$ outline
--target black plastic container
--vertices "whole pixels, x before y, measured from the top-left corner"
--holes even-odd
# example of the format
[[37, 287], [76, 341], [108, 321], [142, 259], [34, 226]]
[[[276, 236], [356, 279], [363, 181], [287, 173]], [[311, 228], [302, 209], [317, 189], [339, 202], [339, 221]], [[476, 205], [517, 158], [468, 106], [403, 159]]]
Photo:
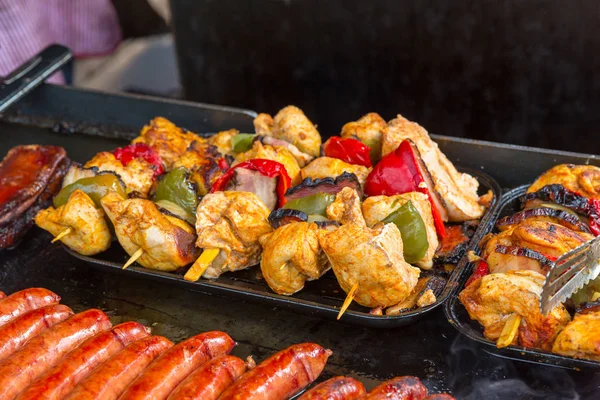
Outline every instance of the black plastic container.
[[[575, 369], [588, 368], [600, 368], [600, 362], [595, 361], [562, 356], [550, 352], [519, 346], [510, 346], [503, 348], [496, 347], [496, 343], [484, 337], [481, 325], [476, 320], [471, 320], [466, 310], [459, 300], [457, 295], [464, 287], [474, 268], [474, 264], [467, 261], [465, 256], [462, 261], [465, 265], [460, 267], [460, 276], [456, 278], [459, 284], [456, 293], [446, 303], [444, 309], [449, 322], [461, 333], [473, 340], [485, 345], [485, 351], [498, 356], [512, 359]], [[501, 217], [508, 216], [520, 211], [520, 203], [518, 198], [525, 193], [529, 185], [524, 185], [507, 192], [502, 198], [494, 214], [485, 224], [481, 224], [479, 231], [480, 238], [486, 234], [494, 231], [496, 222]], [[476, 253], [480, 251], [474, 239], [473, 241]]]

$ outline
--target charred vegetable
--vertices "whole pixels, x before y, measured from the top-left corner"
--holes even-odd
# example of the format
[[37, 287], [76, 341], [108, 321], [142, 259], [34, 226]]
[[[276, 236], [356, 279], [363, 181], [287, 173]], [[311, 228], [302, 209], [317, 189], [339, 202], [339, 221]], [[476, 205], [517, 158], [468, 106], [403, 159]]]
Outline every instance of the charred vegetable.
[[370, 155], [371, 150], [369, 147], [358, 140], [351, 138], [344, 138], [333, 136], [327, 140], [323, 146], [323, 152], [325, 156], [339, 159], [348, 163], [370, 167], [372, 166]]
[[83, 178], [62, 188], [53, 201], [54, 208], [57, 208], [67, 203], [68, 199], [75, 190], [80, 190], [89, 196], [94, 202], [98, 208], [101, 208], [100, 199], [110, 192], [114, 192], [118, 194], [123, 198], [127, 198], [125, 186], [115, 174], [109, 173], [103, 173], [92, 177]]
[[154, 175], [155, 177], [164, 173], [164, 167], [163, 162], [158, 153], [145, 143], [138, 143], [134, 144], [131, 144], [125, 147], [116, 149], [112, 154], [125, 166], [134, 159], [141, 158], [145, 160], [154, 167]]
[[[196, 194], [196, 186], [190, 181], [188, 171], [184, 168], [179, 167], [174, 169], [162, 177], [158, 183], [154, 195], [154, 202], [167, 201], [175, 204], [181, 207], [190, 217], [195, 215], [198, 202], [198, 198]], [[187, 220], [190, 218], [184, 218]]]
[[271, 212], [268, 218], [270, 225], [275, 229], [292, 222], [308, 222], [308, 217], [305, 212], [293, 209], [286, 209], [282, 208]]
[[422, 218], [418, 211], [414, 206], [411, 201], [409, 201], [386, 217], [382, 222], [389, 223], [393, 223], [397, 226], [401, 233], [403, 243], [404, 257], [407, 262], [412, 264], [421, 259], [425, 254], [429, 245], [427, 238], [426, 228]]
[[251, 149], [253, 142], [256, 137], [256, 134], [238, 134], [231, 137], [231, 143], [232, 151], [236, 153], [242, 153], [247, 151]]
[[467, 249], [469, 242], [475, 231], [476, 225], [470, 223], [466, 223], [461, 225], [456, 225], [446, 226], [446, 236], [445, 236], [436, 252], [434, 262], [439, 265], [457, 265]]
[[299, 184], [287, 190], [285, 194], [286, 199], [288, 202], [293, 200], [302, 198], [310, 195], [319, 193], [335, 195], [345, 187], [349, 187], [356, 190], [362, 197], [362, 191], [357, 176], [351, 173], [345, 172], [335, 178], [330, 177], [319, 179], [306, 178]]
[[327, 217], [326, 210], [329, 205], [335, 201], [336, 196], [332, 194], [321, 193], [314, 194], [292, 200], [286, 203], [283, 208], [302, 211], [308, 215], [319, 215], [325, 217]]

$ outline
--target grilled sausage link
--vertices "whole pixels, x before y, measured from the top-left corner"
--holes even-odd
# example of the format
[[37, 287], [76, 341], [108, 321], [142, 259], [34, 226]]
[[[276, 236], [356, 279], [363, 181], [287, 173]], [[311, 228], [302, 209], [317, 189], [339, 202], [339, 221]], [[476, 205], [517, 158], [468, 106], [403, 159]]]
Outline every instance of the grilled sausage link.
[[169, 396], [167, 400], [217, 400], [224, 390], [226, 389], [246, 371], [246, 363], [236, 356], [226, 355], [210, 360], [189, 375], [185, 380], [181, 382]]
[[75, 315], [68, 319], [56, 325], [32, 339], [24, 346], [10, 357], [0, 363], [0, 399], [7, 400], [13, 399], [29, 385], [57, 363], [67, 353], [76, 347], [85, 340], [99, 332], [110, 328], [111, 324], [105, 313], [95, 308]]
[[354, 400], [358, 399], [366, 393], [366, 391], [363, 384], [357, 380], [350, 377], [338, 376], [323, 382], [311, 389], [298, 398], [298, 400]]
[[6, 294], [4, 292], [0, 291], [0, 299], [2, 299], [6, 297]]
[[125, 322], [107, 331], [101, 332], [87, 340], [68, 354], [53, 368], [41, 378], [31, 385], [19, 396], [17, 400], [34, 400], [38, 399], [51, 400], [63, 399], [77, 384], [95, 368], [133, 342], [149, 335], [149, 329], [136, 322]]
[[229, 353], [236, 344], [225, 332], [213, 331], [194, 336], [172, 347], [152, 363], [123, 393], [122, 398], [130, 400], [150, 399], [155, 400], [166, 399], [175, 387], [193, 371], [210, 359]]
[[291, 346], [284, 350], [277, 353], [264, 361], [255, 368], [241, 376], [238, 380], [223, 393], [219, 400], [276, 400], [287, 399], [294, 395], [318, 378], [332, 352], [316, 344], [310, 343], [304, 343]]
[[28, 341], [56, 324], [65, 320], [73, 315], [72, 309], [64, 305], [56, 304], [31, 311], [0, 327], [0, 362], [8, 357], [21, 347]]
[[150, 336], [134, 342], [128, 346], [123, 350], [107, 360], [93, 371], [76, 386], [65, 399], [74, 400], [94, 400], [98, 399], [107, 400], [116, 400], [133, 380], [155, 359], [173, 345], [172, 341], [160, 336]]
[[448, 394], [435, 394], [427, 397], [423, 400], [456, 400], [454, 397]]
[[13, 320], [21, 315], [33, 310], [50, 305], [58, 304], [60, 300], [60, 296], [44, 288], [30, 288], [15, 293], [1, 300], [0, 301], [0, 326], [2, 326]]
[[387, 381], [373, 389], [365, 396], [360, 400], [377, 400], [381, 399], [390, 400], [422, 400], [427, 397], [428, 391], [418, 378], [411, 376], [405, 376], [401, 377], [397, 377]]

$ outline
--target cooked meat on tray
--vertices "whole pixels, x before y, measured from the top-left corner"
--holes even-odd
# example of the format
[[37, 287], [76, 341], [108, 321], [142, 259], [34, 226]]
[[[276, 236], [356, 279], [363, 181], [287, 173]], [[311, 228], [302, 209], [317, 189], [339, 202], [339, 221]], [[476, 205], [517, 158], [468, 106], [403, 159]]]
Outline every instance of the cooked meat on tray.
[[[388, 124], [377, 114], [371, 113], [343, 126], [341, 136], [332, 136], [323, 144], [318, 130], [300, 109], [289, 105], [272, 117], [261, 113], [254, 121], [255, 133], [241, 133], [236, 130], [222, 131], [207, 140], [160, 117], [153, 119], [129, 145], [110, 152], [100, 152], [83, 166], [75, 164], [70, 169], [52, 207], [39, 213], [37, 223], [74, 251], [86, 255], [100, 254], [110, 247], [112, 225], [118, 241], [130, 257], [124, 268], [136, 261], [146, 268], [180, 273], [191, 264], [184, 276], [185, 280], [214, 279], [225, 273], [260, 265], [267, 283], [277, 294], [291, 295], [302, 289], [308, 281], [318, 279], [331, 268], [347, 296], [346, 308], [352, 299], [380, 315], [385, 307], [390, 315], [435, 303], [449, 271], [439, 264], [456, 264], [464, 252], [463, 240], [447, 241], [443, 254], [436, 256], [436, 251], [445, 236], [445, 220], [462, 221], [479, 218], [485, 207], [476, 194], [478, 181], [467, 175], [458, 173], [421, 127], [399, 117]], [[421, 269], [429, 272], [421, 277]]]
[[12, 148], [0, 164], [0, 249], [14, 247], [33, 225], [36, 213], [50, 204], [53, 196], [59, 191], [63, 177], [67, 171], [70, 162], [66, 156], [65, 150], [56, 146], [27, 145]]
[[552, 351], [560, 355], [578, 358], [585, 358], [600, 361], [600, 331], [600, 304], [596, 302], [590, 303], [583, 303], [580, 310], [574, 315], [573, 319], [560, 333], [553, 344]]
[[562, 164], [550, 169], [540, 176], [527, 190], [528, 193], [535, 192], [550, 184], [559, 184], [570, 191], [578, 193], [583, 196], [589, 198], [600, 198], [600, 168], [592, 165], [584, 165]]
[[[8, 400], [61, 399], [157, 399], [178, 400], [187, 399], [216, 400], [287, 400], [307, 389], [301, 396], [301, 400], [362, 399], [428, 399], [428, 391], [418, 378], [408, 376], [395, 378], [383, 383], [367, 393], [362, 383], [351, 377], [337, 377], [315, 384], [333, 352], [315, 343], [295, 344], [272, 355], [256, 365], [251, 356], [245, 361], [229, 354], [237, 344], [226, 332], [214, 331], [199, 334], [175, 344], [165, 337], [152, 335], [151, 329], [135, 321], [124, 322], [114, 327], [103, 310], [91, 309], [75, 314], [67, 306], [58, 304], [59, 296], [45, 289], [37, 288], [14, 293], [0, 300], [0, 321], [5, 321], [0, 330], [0, 349], [11, 349], [0, 357], [0, 396]], [[440, 395], [445, 399], [452, 400], [451, 395]]]

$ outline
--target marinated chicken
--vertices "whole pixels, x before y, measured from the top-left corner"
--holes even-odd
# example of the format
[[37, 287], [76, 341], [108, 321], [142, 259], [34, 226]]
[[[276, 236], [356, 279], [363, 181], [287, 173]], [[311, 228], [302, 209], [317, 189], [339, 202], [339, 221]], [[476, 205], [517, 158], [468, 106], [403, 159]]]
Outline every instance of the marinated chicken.
[[196, 216], [197, 246], [204, 249], [220, 249], [219, 254], [214, 260], [202, 276], [206, 278], [216, 278], [226, 271], [234, 271], [246, 268], [260, 263], [261, 247], [258, 240], [263, 235], [273, 231], [268, 222], [269, 210], [265, 205], [255, 194], [248, 192], [240, 192], [226, 191], [208, 194], [203, 198], [198, 207]]
[[67, 203], [57, 208], [51, 207], [40, 211], [35, 218], [35, 223], [41, 228], [49, 232], [55, 237], [68, 230], [70, 232], [60, 239], [66, 246], [80, 254], [89, 256], [100, 253], [108, 249], [111, 243], [111, 234], [105, 219], [105, 214], [103, 210], [98, 208], [90, 197], [81, 190], [75, 190], [68, 199]]
[[287, 149], [293, 156], [296, 160], [300, 168], [302, 168], [315, 158], [312, 156], [300, 151], [296, 146], [284, 140], [280, 139], [270, 136], [262, 136], [258, 135], [256, 140], [258, 140], [262, 143], [266, 145], [283, 147]]
[[279, 111], [274, 118], [267, 114], [259, 114], [254, 121], [254, 126], [257, 134], [269, 136], [284, 140], [294, 145], [301, 151], [315, 157], [319, 157], [321, 142], [321, 137], [315, 126], [300, 109], [294, 106], [287, 106]]
[[517, 334], [512, 344], [536, 348], [549, 351], [557, 335], [569, 322], [571, 318], [564, 306], [560, 305], [555, 308], [546, 316], [541, 313], [539, 305], [544, 276], [534, 271], [511, 271], [506, 273], [495, 273], [484, 276], [466, 287], [459, 295], [460, 300], [467, 310], [471, 319], [477, 320], [484, 328], [485, 337], [494, 341], [498, 339], [508, 318], [516, 313], [522, 317]]
[[291, 179], [291, 185], [297, 185], [301, 180], [300, 167], [294, 157], [285, 147], [279, 146], [264, 145], [259, 141], [255, 141], [250, 150], [240, 154], [236, 158], [235, 164], [252, 159], [266, 159], [278, 162], [284, 165], [285, 169]]
[[348, 293], [354, 285], [358, 284], [354, 299], [363, 306], [372, 308], [392, 306], [401, 302], [410, 295], [417, 283], [420, 272], [419, 268], [414, 267], [404, 261], [402, 240], [400, 232], [396, 226], [392, 223], [371, 228], [354, 224], [346, 224], [335, 230], [321, 235], [319, 241], [329, 260], [333, 270], [342, 289]]
[[528, 193], [535, 192], [550, 184], [560, 184], [567, 189], [589, 198], [595, 198], [600, 199], [600, 168], [592, 165], [584, 165], [562, 164], [550, 169], [541, 175], [527, 190]]
[[409, 139], [415, 144], [426, 167], [432, 179], [433, 188], [447, 213], [441, 216], [446, 220], [460, 222], [480, 218], [483, 214], [484, 208], [479, 202], [479, 198], [477, 194], [478, 182], [475, 178], [467, 174], [458, 172], [454, 166], [439, 149], [437, 144], [429, 136], [426, 130], [416, 123], [410, 121], [399, 115], [395, 119], [390, 121], [383, 135], [382, 155], [386, 155], [396, 149], [402, 141]]
[[324, 157], [318, 157], [302, 169], [301, 172], [302, 179], [310, 178], [314, 179], [330, 177], [336, 177], [343, 174], [345, 172], [355, 174], [362, 187], [364, 186], [365, 180], [372, 169], [363, 166], [350, 164], [336, 158]]
[[216, 147], [205, 142], [193, 142], [190, 146], [172, 165], [172, 169], [182, 167], [189, 171], [191, 181], [196, 185], [197, 195], [203, 196], [210, 192], [213, 184], [222, 174], [218, 161], [221, 157]]
[[230, 130], [218, 132], [218, 133], [207, 138], [207, 142], [212, 145], [217, 147], [218, 151], [223, 155], [228, 155], [235, 156], [232, 150], [232, 137], [238, 135], [239, 131], [235, 129], [230, 129]]
[[316, 223], [298, 222], [293, 222], [282, 226], [260, 238], [260, 242], [263, 248], [261, 263], [262, 274], [271, 289], [278, 294], [291, 295], [302, 289], [306, 281], [320, 278], [329, 268], [327, 258], [318, 241], [319, 229]]
[[359, 140], [368, 146], [372, 148], [371, 157], [375, 162], [381, 158], [381, 150], [383, 137], [383, 133], [387, 126], [385, 121], [378, 113], [369, 113], [360, 118], [359, 120], [347, 123], [342, 128], [340, 136], [344, 138], [354, 138]]
[[202, 143], [206, 140], [195, 134], [177, 126], [170, 121], [162, 117], [156, 117], [147, 125], [142, 128], [140, 135], [132, 141], [132, 144], [141, 143], [145, 143], [157, 152], [164, 163], [167, 170], [170, 170], [179, 157], [187, 150], [194, 141]]
[[377, 196], [369, 197], [362, 203], [362, 212], [366, 221], [367, 225], [371, 227], [380, 222], [410, 201], [417, 210], [424, 223], [428, 245], [425, 255], [414, 264], [424, 269], [431, 269], [433, 265], [433, 259], [439, 243], [429, 201], [426, 194], [418, 192], [408, 192], [410, 193], [392, 196]]
[[541, 221], [533, 219], [527, 219], [514, 227], [485, 238], [482, 244], [484, 247], [483, 256], [486, 260], [492, 273], [520, 270], [530, 270], [545, 274], [549, 266], [548, 262], [577, 247], [583, 243], [593, 238], [592, 234], [577, 232], [563, 226], [547, 221]]
[[143, 199], [123, 199], [115, 193], [110, 193], [101, 199], [101, 203], [107, 215], [115, 227], [117, 239], [126, 252], [131, 256], [142, 248], [143, 254], [136, 260], [139, 264], [147, 268], [165, 271], [174, 271], [194, 261], [199, 256], [199, 251], [194, 244], [195, 240], [194, 229], [186, 222], [173, 216], [161, 213], [154, 202]]
[[592, 307], [585, 309], [577, 313], [569, 324], [560, 332], [555, 341], [552, 348], [552, 352], [565, 356], [590, 359], [600, 361], [600, 325], [600, 306], [596, 305]]
[[329, 205], [326, 210], [327, 216], [330, 220], [338, 222], [340, 224], [353, 224], [364, 227], [367, 226], [361, 210], [361, 203], [359, 195], [355, 189], [349, 187], [345, 187], [337, 193], [334, 202]]
[[84, 169], [96, 167], [98, 171], [111, 171], [118, 175], [126, 186], [128, 192], [134, 192], [143, 197], [147, 198], [154, 181], [154, 170], [153, 166], [142, 158], [136, 158], [132, 160], [125, 166], [110, 152], [101, 152], [96, 154], [93, 158], [84, 165]]

